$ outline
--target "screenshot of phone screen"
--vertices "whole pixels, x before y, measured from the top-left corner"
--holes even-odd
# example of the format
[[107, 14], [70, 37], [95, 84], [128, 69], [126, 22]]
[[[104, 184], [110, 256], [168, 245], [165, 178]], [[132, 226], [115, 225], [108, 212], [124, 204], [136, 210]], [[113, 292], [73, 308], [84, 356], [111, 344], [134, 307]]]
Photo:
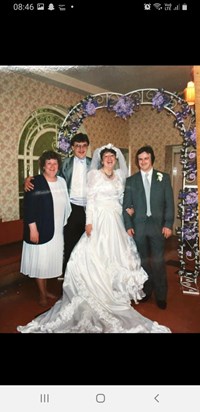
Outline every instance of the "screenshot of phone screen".
[[[155, 49], [159, 48], [161, 54], [166, 57], [161, 47], [176, 40], [176, 32], [180, 37], [177, 41], [178, 50], [182, 49], [182, 43], [187, 36], [189, 30], [193, 35], [196, 30], [193, 20], [198, 13], [198, 3], [195, 4], [191, 1], [154, 3], [138, 1], [133, 3], [129, 1], [119, 2], [111, 1], [71, 0], [60, 2], [56, 1], [32, 2], [16, 2], [12, 0], [2, 6], [1, 13], [2, 22], [11, 24], [16, 28], [14, 41], [19, 40], [19, 48], [23, 48], [27, 41], [30, 48], [34, 45], [33, 38], [37, 44], [43, 39], [47, 53], [51, 50], [47, 41], [52, 42], [51, 47], [56, 46], [60, 59], [67, 49], [71, 56], [79, 58], [82, 50], [86, 53], [80, 57], [91, 60], [91, 55], [88, 50], [92, 44], [92, 55], [96, 60], [103, 51], [102, 57], [104, 61], [106, 54], [106, 50], [110, 51], [111, 44], [113, 51], [120, 49], [120, 53], [113, 55], [116, 60], [123, 58], [129, 63], [131, 59], [135, 59], [135, 55], [127, 57], [127, 48], [132, 45], [136, 54], [143, 60], [143, 53], [140, 57], [140, 50], [139, 45], [143, 45], [143, 52], [150, 49], [146, 46], [152, 41], [151, 53], [149, 57], [154, 58]], [[26, 40], [22, 34], [25, 30], [27, 34]], [[98, 55], [95, 49], [95, 44], [98, 49]], [[84, 47], [80, 50], [80, 42]], [[145, 33], [149, 35], [145, 40]], [[109, 52], [107, 57], [111, 58]]]
[[80, 409], [89, 412], [111, 412], [125, 410], [135, 410], [142, 411], [147, 410], [151, 412], [159, 411], [166, 412], [177, 407], [181, 411], [186, 412], [191, 409], [198, 410], [199, 386], [162, 386], [158, 385], [140, 386], [127, 385], [125, 386], [115, 385], [106, 386], [102, 385], [86, 386], [40, 386], [36, 385], [27, 387], [23, 386], [4, 387], [0, 387], [0, 403], [2, 410], [6, 411], [15, 410], [35, 412], [54, 412], [58, 411], [63, 412], [67, 410], [71, 412], [78, 412]]
[[[155, 337], [119, 336], [83, 336], [51, 336], [27, 336], [10, 332], [2, 332], [7, 329], [2, 313], [0, 323], [3, 327], [1, 332], [2, 368], [0, 383], [0, 407], [2, 411], [7, 412], [14, 410], [22, 412], [77, 412], [81, 409], [86, 412], [116, 412], [126, 410], [132, 411], [167, 412], [174, 409], [183, 411], [198, 410], [199, 400], [199, 382], [194, 377], [194, 373], [198, 373], [198, 337], [191, 332], [186, 339], [181, 334], [177, 337]], [[198, 15], [198, 6], [188, 0], [156, 3], [145, 1], [130, 2], [68, 0], [60, 1], [29, 2], [10, 0], [1, 5], [0, 28], [1, 39], [0, 74], [6, 72], [8, 66], [18, 67], [17, 72], [11, 70], [17, 81], [20, 66], [37, 66], [90, 65], [174, 65], [193, 65], [195, 59], [199, 60], [198, 53], [198, 23], [194, 23], [194, 17]], [[11, 105], [7, 120], [12, 117], [10, 133], [14, 133], [15, 111], [18, 104], [15, 100], [15, 106]], [[4, 88], [5, 98], [4, 105], [7, 104], [5, 86], [7, 81], [5, 78]], [[31, 81], [33, 85], [38, 80], [33, 76]], [[28, 93], [26, 89], [26, 99], [33, 99]], [[54, 88], [54, 78], [49, 81]], [[19, 114], [23, 120], [23, 108]], [[7, 91], [11, 85], [8, 81]], [[16, 81], [15, 94], [18, 86]]]

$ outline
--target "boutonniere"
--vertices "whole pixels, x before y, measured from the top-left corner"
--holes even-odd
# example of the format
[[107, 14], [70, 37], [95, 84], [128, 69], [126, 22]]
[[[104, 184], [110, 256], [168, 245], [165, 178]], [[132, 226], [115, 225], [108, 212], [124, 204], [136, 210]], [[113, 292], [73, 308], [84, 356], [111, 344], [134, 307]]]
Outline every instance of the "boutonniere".
[[161, 182], [163, 178], [163, 174], [159, 172], [157, 172], [157, 181], [160, 181]]

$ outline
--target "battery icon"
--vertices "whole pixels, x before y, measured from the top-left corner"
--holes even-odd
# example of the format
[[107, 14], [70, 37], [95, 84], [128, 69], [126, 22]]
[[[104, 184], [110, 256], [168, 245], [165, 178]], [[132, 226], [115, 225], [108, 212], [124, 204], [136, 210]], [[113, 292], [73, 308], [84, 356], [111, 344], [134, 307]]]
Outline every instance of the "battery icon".
[[182, 5], [182, 10], [187, 11], [187, 4], [185, 3], [183, 4]]

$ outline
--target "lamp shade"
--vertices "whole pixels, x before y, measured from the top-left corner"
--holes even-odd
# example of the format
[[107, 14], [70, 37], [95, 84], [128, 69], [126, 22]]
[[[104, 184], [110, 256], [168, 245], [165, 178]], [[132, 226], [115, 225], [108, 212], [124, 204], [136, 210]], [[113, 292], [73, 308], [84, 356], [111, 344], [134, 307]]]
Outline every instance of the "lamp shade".
[[184, 91], [185, 96], [184, 97], [188, 104], [189, 105], [194, 105], [195, 103], [195, 88], [194, 83], [195, 82], [191, 81], [187, 83], [187, 86], [185, 90]]

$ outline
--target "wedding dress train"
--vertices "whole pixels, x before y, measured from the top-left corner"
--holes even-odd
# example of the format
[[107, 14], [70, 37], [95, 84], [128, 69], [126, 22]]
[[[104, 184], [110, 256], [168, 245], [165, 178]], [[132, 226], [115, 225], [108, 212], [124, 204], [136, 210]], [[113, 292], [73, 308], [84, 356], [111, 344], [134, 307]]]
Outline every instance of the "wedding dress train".
[[84, 233], [72, 252], [67, 267], [64, 280], [62, 297], [53, 307], [24, 326], [18, 326], [18, 331], [25, 333], [169, 333], [170, 329], [139, 314], [129, 303], [133, 299], [136, 303], [144, 297], [143, 286], [148, 276], [141, 266], [140, 258], [134, 240], [129, 237], [124, 227], [122, 215], [123, 181], [120, 170], [114, 171], [114, 179], [109, 179], [99, 170], [91, 170], [88, 175], [87, 221], [92, 222], [93, 229], [90, 238]]

